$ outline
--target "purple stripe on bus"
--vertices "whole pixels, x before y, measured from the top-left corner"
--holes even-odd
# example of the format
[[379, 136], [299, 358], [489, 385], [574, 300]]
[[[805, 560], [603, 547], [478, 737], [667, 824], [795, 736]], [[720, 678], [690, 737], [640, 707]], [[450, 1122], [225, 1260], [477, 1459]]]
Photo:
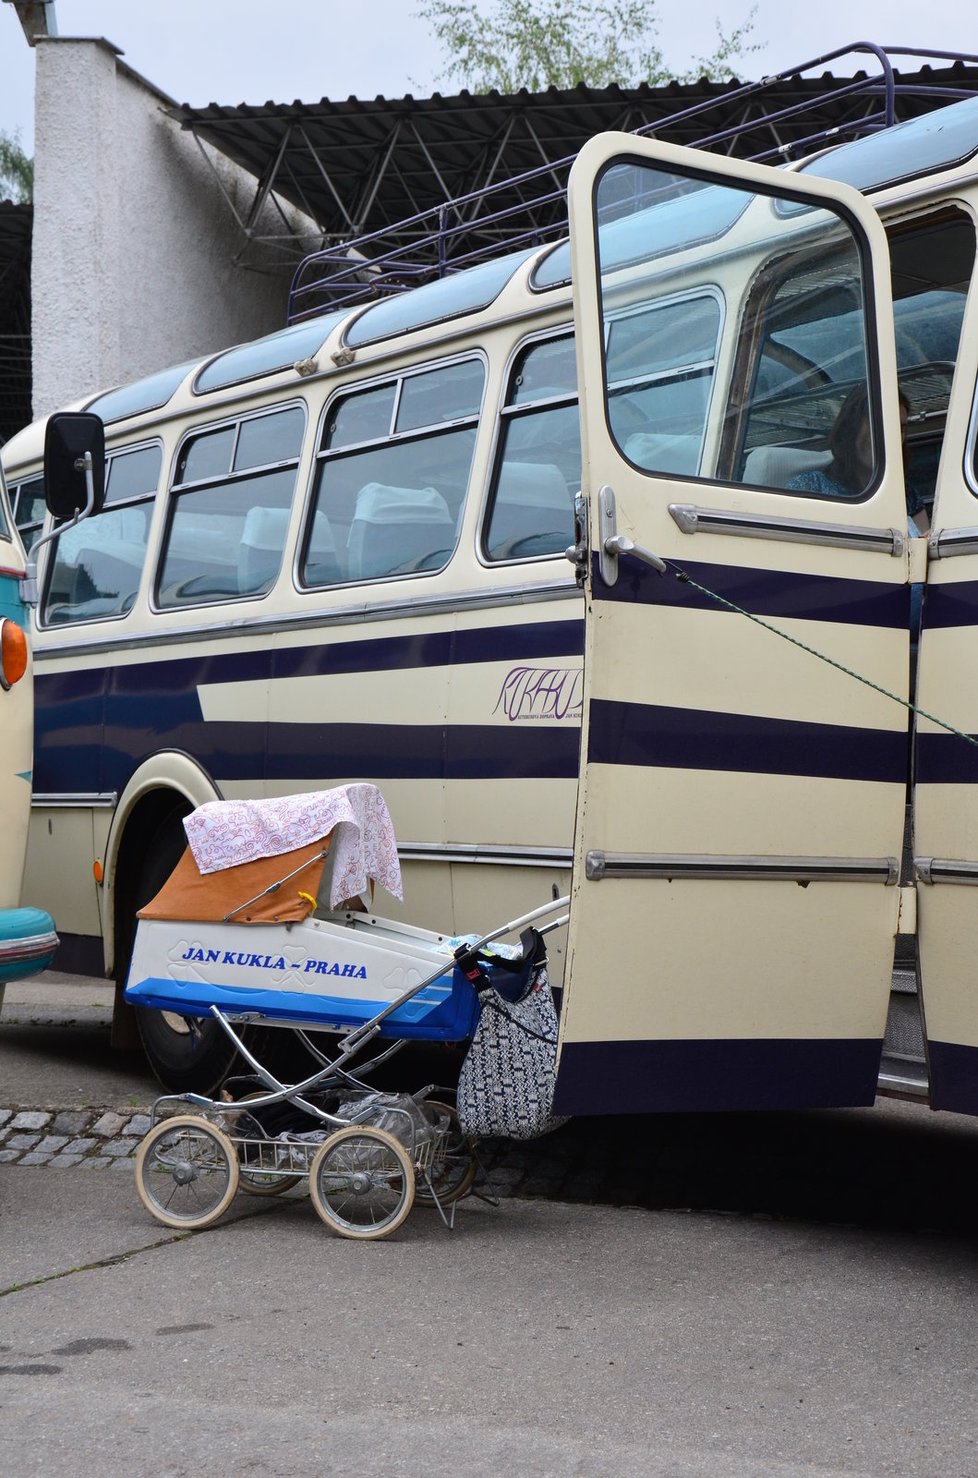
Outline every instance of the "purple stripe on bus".
[[877, 1039], [740, 1039], [565, 1042], [561, 1053], [554, 1108], [556, 1113], [589, 1115], [638, 1113], [779, 1110], [873, 1105], [883, 1042]]
[[594, 602], [620, 602], [642, 605], [663, 605], [735, 615], [717, 602], [676, 577], [680, 568], [699, 584], [749, 612], [766, 618], [797, 619], [886, 628], [910, 628], [910, 585], [811, 575], [791, 571], [757, 569], [752, 567], [669, 560], [670, 569], [664, 577], [648, 565], [626, 556], [619, 561], [619, 578], [614, 586], [606, 586], [595, 569], [593, 582]]
[[978, 1048], [962, 1044], [929, 1040], [927, 1046], [931, 1080], [931, 1107], [936, 1110], [947, 1110], [974, 1115], [978, 1114]]
[[599, 700], [590, 702], [588, 763], [804, 776], [904, 783], [909, 772], [909, 738], [906, 732], [861, 728], [748, 715]]

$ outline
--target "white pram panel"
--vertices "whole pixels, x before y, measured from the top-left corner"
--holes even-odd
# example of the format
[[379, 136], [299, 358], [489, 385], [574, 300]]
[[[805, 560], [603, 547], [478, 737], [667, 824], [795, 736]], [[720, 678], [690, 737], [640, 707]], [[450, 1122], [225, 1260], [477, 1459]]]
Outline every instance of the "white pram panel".
[[288, 924], [245, 925], [153, 920], [139, 921], [126, 996], [133, 1005], [149, 1006], [190, 1017], [209, 1016], [213, 1005], [232, 1018], [246, 1015], [270, 1024], [302, 1025], [310, 1029], [346, 1031], [370, 1021], [402, 995], [420, 984], [444, 963], [444, 971], [383, 1021], [379, 1035], [436, 1041], [460, 1041], [472, 1035], [478, 1011], [475, 992], [454, 965], [453, 954], [459, 940], [370, 915], [348, 914]]

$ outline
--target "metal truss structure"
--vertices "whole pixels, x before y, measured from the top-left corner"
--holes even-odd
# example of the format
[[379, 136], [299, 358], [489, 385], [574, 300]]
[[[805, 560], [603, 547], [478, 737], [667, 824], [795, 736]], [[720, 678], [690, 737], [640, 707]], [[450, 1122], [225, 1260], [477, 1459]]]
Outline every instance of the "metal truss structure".
[[[284, 105], [177, 107], [168, 111], [197, 141], [226, 155], [256, 178], [255, 194], [245, 214], [224, 191], [242, 233], [237, 261], [249, 266], [249, 246], [259, 241], [293, 264], [309, 253], [309, 238], [294, 225], [285, 206], [293, 206], [315, 224], [320, 266], [314, 257], [298, 276], [292, 318], [318, 312], [338, 300], [336, 290], [313, 286], [346, 264], [346, 289], [369, 287], [378, 274], [363, 271], [362, 256], [409, 282], [465, 264], [477, 254], [524, 242], [551, 240], [564, 229], [564, 193], [570, 162], [588, 137], [608, 129], [654, 134], [669, 141], [760, 159], [785, 159], [901, 121], [978, 91], [978, 58], [856, 43], [760, 81], [622, 88], [550, 90], [542, 94], [433, 96]], [[841, 77], [826, 69], [835, 64], [855, 74]]]

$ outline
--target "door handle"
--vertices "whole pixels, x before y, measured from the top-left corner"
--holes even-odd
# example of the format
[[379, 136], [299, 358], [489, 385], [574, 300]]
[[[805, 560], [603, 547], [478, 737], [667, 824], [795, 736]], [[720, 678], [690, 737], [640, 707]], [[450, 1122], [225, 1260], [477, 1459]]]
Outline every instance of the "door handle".
[[667, 573], [667, 566], [661, 558], [623, 534], [618, 533], [615, 495], [610, 486], [605, 485], [600, 490], [598, 496], [599, 526], [599, 568], [602, 580], [607, 586], [612, 586], [617, 582], [619, 570], [618, 561], [620, 555], [629, 554], [654, 568], [661, 574]]

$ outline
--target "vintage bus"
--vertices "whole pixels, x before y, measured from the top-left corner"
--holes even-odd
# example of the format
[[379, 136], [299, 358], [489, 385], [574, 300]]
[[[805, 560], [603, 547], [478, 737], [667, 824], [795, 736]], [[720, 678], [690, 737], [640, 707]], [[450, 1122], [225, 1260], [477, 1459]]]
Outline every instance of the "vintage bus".
[[51, 916], [43, 909], [22, 905], [22, 887], [31, 805], [33, 723], [33, 688], [27, 615], [21, 588], [25, 575], [25, 552], [13, 521], [3, 478], [0, 471], [0, 759], [0, 829], [4, 840], [0, 853], [0, 1007], [7, 984], [44, 969], [52, 962], [58, 942]]
[[[106, 426], [105, 509], [51, 544], [36, 615], [39, 716], [29, 868], [56, 905], [67, 961], [124, 978], [136, 908], [158, 888], [183, 845], [181, 818], [200, 802], [374, 780], [387, 797], [405, 860], [405, 918], [440, 929], [482, 929], [572, 885], [556, 1107], [570, 1113], [869, 1104], [880, 1085], [949, 1108], [978, 1112], [978, 1023], [970, 957], [978, 900], [978, 679], [968, 646], [978, 615], [978, 292], [974, 285], [978, 174], [978, 100], [965, 100], [780, 169], [614, 133], [592, 139], [571, 171], [569, 238], [518, 250], [407, 291], [297, 317], [285, 331], [83, 401]], [[168, 1086], [208, 1088], [226, 1067], [224, 1042], [201, 1026], [147, 1011], [139, 1026], [151, 1063]], [[43, 424], [21, 432], [3, 451], [21, 529], [34, 530], [43, 493]]]

